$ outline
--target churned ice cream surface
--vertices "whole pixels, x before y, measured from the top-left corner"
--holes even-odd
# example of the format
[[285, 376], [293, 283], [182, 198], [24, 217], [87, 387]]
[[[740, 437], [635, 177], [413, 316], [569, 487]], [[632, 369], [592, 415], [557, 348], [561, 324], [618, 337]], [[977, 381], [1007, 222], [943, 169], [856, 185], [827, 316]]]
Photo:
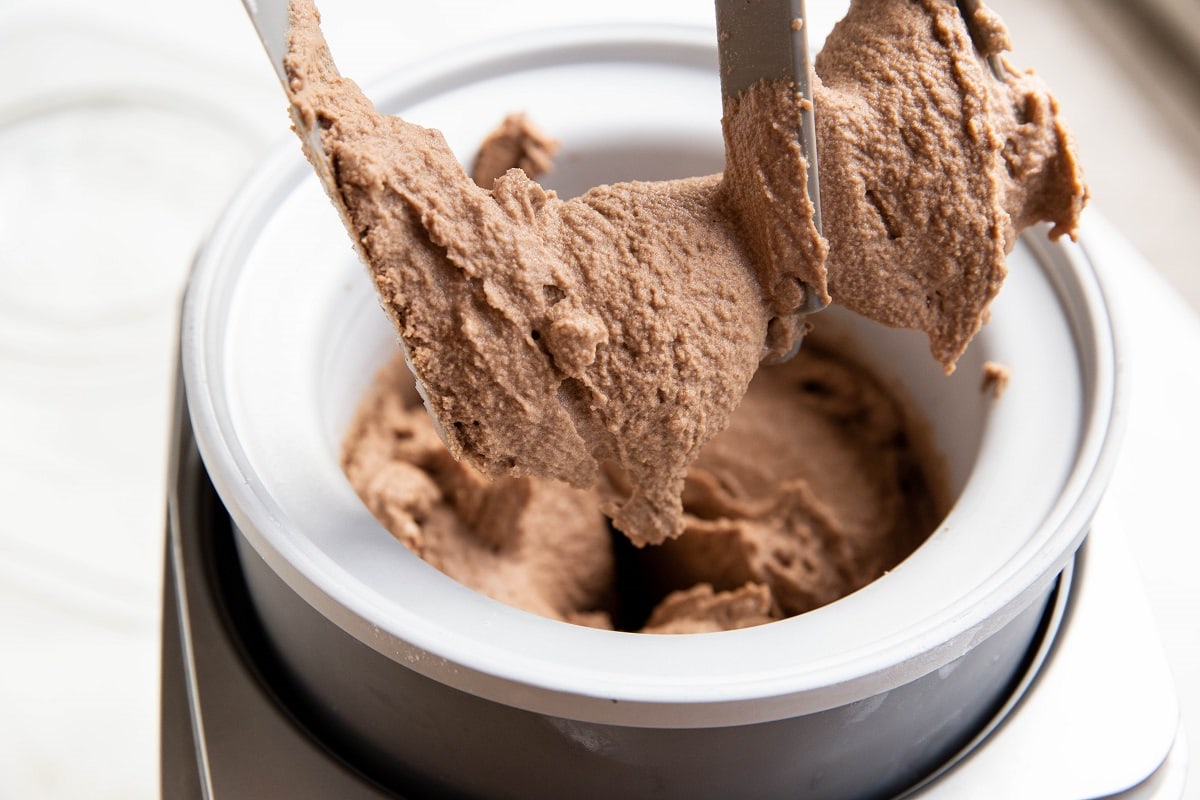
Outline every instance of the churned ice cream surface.
[[[998, 80], [983, 60], [1009, 44], [1002, 23], [986, 8], [966, 22], [952, 0], [855, 0], [817, 59], [816, 105], [825, 236], [815, 230], [796, 122], [801, 101], [790, 82], [762, 82], [724, 103], [726, 170], [719, 176], [601, 186], [565, 201], [527, 175], [545, 167], [553, 145], [522, 118], [508, 120], [476, 167], [483, 186], [474, 184], [438, 132], [377, 111], [355, 84], [336, 73], [311, 0], [293, 0], [286, 72], [296, 130], [374, 278], [382, 305], [391, 316], [434, 423], [451, 455], [486, 478], [519, 481], [532, 476], [595, 489], [592, 502], [637, 546], [667, 542], [675, 564], [726, 559], [739, 579], [680, 578], [682, 593], [664, 607], [706, 610], [707, 618], [754, 619], [804, 610], [862, 585], [913, 544], [902, 534], [879, 534], [877, 522], [901, 513], [893, 501], [848, 500], [849, 518], [874, 519], [871, 535], [857, 538], [833, 510], [850, 488], [775, 468], [755, 479], [777, 484], [764, 496], [734, 492], [757, 458], [717, 473], [703, 467], [763, 362], [790, 352], [808, 327], [801, 312], [811, 292], [883, 322], [926, 332], [933, 355], [949, 372], [984, 319], [1020, 229], [1047, 220], [1055, 237], [1072, 233], [1087, 193], [1054, 100], [1033, 76], [1008, 67]], [[794, 451], [811, 472], [835, 474], [810, 442], [778, 435], [793, 428], [777, 425], [771, 449]], [[684, 501], [699, 496], [706, 513], [687, 513]], [[556, 608], [552, 593], [538, 602]]]
[[985, 52], [977, 52], [955, 3], [941, 0], [858, 0], [828, 38], [814, 65], [823, 83], [816, 96], [825, 234], [829, 242], [829, 290], [835, 302], [887, 324], [926, 331], [934, 355], [949, 370], [981, 325], [987, 307], [1006, 277], [1005, 260], [1021, 230], [1042, 220], [1054, 223], [1050, 236], [1073, 235], [1087, 194], [1069, 135], [1058, 118], [1057, 102], [1031, 73], [1019, 73], [1007, 65], [1003, 83], [994, 77], [982, 57], [1009, 43], [1002, 23], [985, 7], [976, 17], [973, 29]]
[[674, 633], [726, 630], [764, 623], [822, 606], [872, 581], [905, 558], [933, 529], [946, 508], [944, 484], [926, 431], [897, 398], [850, 356], [810, 340], [796, 358], [759, 369], [728, 428], [710, 441], [688, 473], [683, 494], [683, 534], [667, 543], [636, 550], [611, 535], [594, 493], [537, 477], [487, 479], [466, 463], [454, 460], [437, 436], [415, 390], [412, 377], [399, 354], [383, 368], [359, 408], [343, 446], [343, 467], [353, 486], [379, 520], [412, 551], [453, 578], [496, 599], [544, 616], [598, 627]]
[[488, 475], [539, 475], [581, 486], [602, 485], [604, 509], [632, 539], [651, 544], [679, 534], [682, 477], [704, 441], [723, 427], [759, 363], [769, 317], [755, 274], [729, 219], [715, 211], [720, 180], [713, 178], [601, 187], [565, 203], [519, 171], [505, 173], [487, 190], [473, 184], [438, 132], [379, 114], [352, 83], [334, 74], [310, 5], [295, 3], [289, 68], [299, 129], [320, 131], [321, 150], [308, 153], [326, 174], [373, 275], [381, 300], [394, 322], [451, 452]]
[[362, 402], [344, 442], [342, 464], [347, 477], [373, 514], [408, 548], [436, 568], [495, 599], [550, 618], [587, 622], [579, 613], [601, 609], [609, 602], [614, 578], [613, 554], [609, 528], [592, 493], [558, 482], [531, 477], [505, 477], [489, 480], [468, 464], [455, 460], [437, 435], [402, 358], [398, 356], [380, 372]]
[[478, 185], [485, 188], [490, 187], [510, 169], [519, 169], [534, 179], [551, 168], [554, 154], [558, 151], [558, 142], [541, 130], [524, 113], [514, 113], [506, 117], [501, 123], [481, 144], [475, 158], [471, 173], [472, 180]]

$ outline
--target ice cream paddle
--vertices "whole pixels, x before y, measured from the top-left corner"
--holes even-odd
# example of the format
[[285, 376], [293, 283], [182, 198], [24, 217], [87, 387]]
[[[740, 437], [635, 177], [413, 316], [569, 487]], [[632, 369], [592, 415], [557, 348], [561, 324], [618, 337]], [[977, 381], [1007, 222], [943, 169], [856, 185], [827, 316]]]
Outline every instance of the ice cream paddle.
[[[796, 121], [797, 133], [807, 165], [807, 191], [813, 207], [813, 223], [819, 233], [822, 227], [817, 144], [813, 99], [814, 78], [806, 28], [805, 0], [716, 0], [716, 20], [722, 96], [733, 99], [760, 81], [791, 80], [802, 100], [799, 117]], [[806, 286], [806, 301], [801, 310], [806, 315], [826, 308], [823, 294]], [[781, 360], [786, 360], [795, 354], [801, 344], [798, 338], [796, 344]]]

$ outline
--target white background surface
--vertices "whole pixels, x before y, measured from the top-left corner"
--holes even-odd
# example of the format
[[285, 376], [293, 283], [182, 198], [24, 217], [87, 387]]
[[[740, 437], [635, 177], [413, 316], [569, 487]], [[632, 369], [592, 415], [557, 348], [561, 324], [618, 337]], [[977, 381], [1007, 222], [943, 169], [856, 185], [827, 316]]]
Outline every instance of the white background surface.
[[[0, 0], [0, 281], [0, 794], [0, 798], [145, 798], [157, 796], [158, 617], [167, 441], [178, 295], [193, 251], [240, 178], [270, 143], [288, 136], [282, 97], [239, 2], [179, 4], [138, 0]], [[1097, 206], [1195, 306], [1200, 306], [1200, 271], [1194, 270], [1194, 224], [1200, 217], [1200, 157], [1170, 75], [1143, 92], [1145, 68], [1128, 69], [1120, 57], [1138, 46], [1123, 39], [1115, 49], [1102, 24], [1084, 25], [1071, 6], [1031, 0], [996, 0], [1017, 41], [1016, 63], [1036, 66], [1058, 93], [1080, 144]], [[387, 3], [369, 0], [325, 0], [326, 29], [342, 70], [366, 83], [399, 65], [520, 30], [586, 22], [669, 22], [712, 26], [708, 0], [612, 0], [608, 3], [494, 2]], [[1190, 574], [1200, 557], [1195, 519], [1161, 511], [1161, 498], [1194, 494], [1197, 468], [1189, 465], [1164, 482], [1136, 474], [1125, 480], [1130, 507], [1146, 501], [1148, 526], [1127, 525], [1177, 681], [1195, 752], [1200, 738], [1200, 599]], [[1147, 391], [1139, 402], [1154, 406], [1154, 417], [1197, 426], [1188, 397], [1160, 398]], [[1135, 425], [1129, 446], [1139, 459], [1176, 450], [1181, 442]], [[1172, 324], [1195, 330], [1183, 301], [1155, 292], [1170, 307]], [[1195, 350], [1166, 355], [1196, 370]], [[1137, 280], [1122, 289], [1139, 314]], [[829, 4], [813, 0], [811, 10], [829, 14]], [[1200, 779], [1192, 779], [1190, 796], [1200, 797]]]

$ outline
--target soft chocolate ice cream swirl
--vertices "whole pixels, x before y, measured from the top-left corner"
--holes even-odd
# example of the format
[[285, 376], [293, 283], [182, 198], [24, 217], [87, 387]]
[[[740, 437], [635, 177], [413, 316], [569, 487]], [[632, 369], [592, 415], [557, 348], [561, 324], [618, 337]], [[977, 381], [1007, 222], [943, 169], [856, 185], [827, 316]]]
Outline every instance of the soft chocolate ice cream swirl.
[[1072, 230], [1084, 192], [1052, 99], [1028, 75], [992, 82], [952, 1], [859, 0], [831, 37], [816, 65], [826, 84], [816, 92], [827, 242], [813, 229], [802, 155], [794, 136], [797, 99], [791, 85], [762, 83], [725, 106], [726, 168], [724, 176], [602, 186], [565, 202], [519, 171], [509, 171], [486, 190], [472, 183], [439, 133], [378, 112], [356, 86], [336, 73], [309, 0], [294, 0], [288, 72], [298, 132], [319, 135], [321, 148], [307, 148], [366, 260], [452, 453], [489, 475], [539, 475], [601, 489], [602, 507], [636, 544], [658, 543], [681, 533], [684, 476], [706, 442], [725, 428], [764, 355], [785, 353], [803, 329], [801, 282], [835, 300], [890, 324], [927, 331], [935, 356], [949, 369], [979, 325], [1020, 227], [1045, 218], [1056, 222], [1055, 235]]

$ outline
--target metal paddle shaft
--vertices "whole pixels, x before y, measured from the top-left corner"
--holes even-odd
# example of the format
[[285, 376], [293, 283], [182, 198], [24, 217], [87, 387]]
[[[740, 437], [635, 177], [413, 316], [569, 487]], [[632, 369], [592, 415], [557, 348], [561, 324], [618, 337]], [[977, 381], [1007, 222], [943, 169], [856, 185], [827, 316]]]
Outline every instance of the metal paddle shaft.
[[284, 60], [287, 50], [287, 38], [289, 23], [289, 0], [243, 0], [243, 3], [274, 68], [281, 81], [287, 80], [284, 68]]
[[813, 101], [813, 72], [808, 43], [805, 0], [716, 0], [716, 20], [722, 94], [726, 97], [737, 96], [759, 81], [791, 79], [805, 102], [801, 110], [798, 133], [807, 165], [807, 190], [814, 209], [814, 224], [818, 231], [822, 230], [817, 145]]

